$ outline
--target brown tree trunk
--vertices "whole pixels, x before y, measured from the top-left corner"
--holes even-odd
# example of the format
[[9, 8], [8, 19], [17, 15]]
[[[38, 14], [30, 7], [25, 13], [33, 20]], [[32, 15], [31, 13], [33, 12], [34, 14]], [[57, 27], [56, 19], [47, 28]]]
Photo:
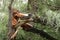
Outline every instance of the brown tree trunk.
[[16, 31], [13, 27], [12, 29], [12, 10], [9, 11], [9, 16], [8, 27], [8, 40], [17, 40], [15, 38], [11, 38], [11, 37], [15, 32]]
[[14, 0], [11, 0], [11, 4], [10, 2], [8, 9], [9, 9], [9, 14], [8, 25], [8, 40], [16, 40], [15, 36], [14, 38], [11, 38], [11, 36], [15, 33], [16, 29], [13, 29], [12, 26], [12, 12], [13, 14], [12, 9], [12, 4]]

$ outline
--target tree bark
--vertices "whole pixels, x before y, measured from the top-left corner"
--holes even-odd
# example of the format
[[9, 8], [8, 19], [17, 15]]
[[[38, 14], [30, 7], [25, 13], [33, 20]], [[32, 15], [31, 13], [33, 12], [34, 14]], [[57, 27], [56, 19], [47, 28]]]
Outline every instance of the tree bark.
[[8, 7], [9, 13], [8, 25], [8, 40], [16, 40], [15, 36], [14, 38], [11, 38], [11, 37], [14, 33], [16, 30], [12, 28], [12, 12], [13, 14], [12, 9], [12, 4], [14, 0], [11, 0], [11, 2]]

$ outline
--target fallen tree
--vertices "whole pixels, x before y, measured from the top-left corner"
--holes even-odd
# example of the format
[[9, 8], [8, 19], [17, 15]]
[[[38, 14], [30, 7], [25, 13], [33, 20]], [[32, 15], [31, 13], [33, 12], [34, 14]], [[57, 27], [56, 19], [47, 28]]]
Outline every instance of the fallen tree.
[[[9, 32], [8, 32], [8, 40], [16, 40], [16, 35], [18, 32], [19, 29], [20, 29], [21, 26], [23, 28], [23, 30], [28, 31], [28, 32], [32, 32], [41, 35], [42, 37], [45, 37], [46, 39], [48, 39], [48, 40], [58, 40], [54, 38], [51, 36], [50, 35], [42, 30], [38, 30], [39, 29], [33, 28], [33, 26], [29, 22], [39, 23], [43, 25], [45, 25], [45, 22], [47, 22], [47, 20], [44, 22], [40, 18], [40, 17], [35, 15], [36, 17], [29, 17], [30, 15], [26, 16], [30, 18], [27, 18], [27, 19], [23, 20], [22, 21], [20, 20], [20, 22], [18, 22], [19, 19], [23, 18], [23, 19], [26, 18], [24, 15], [21, 16], [21, 13], [19, 12], [19, 10], [15, 9], [12, 8], [12, 4], [14, 0], [11, 0], [11, 3], [9, 5], [8, 9], [9, 9], [9, 21], [8, 21], [8, 29], [9, 29]], [[23, 13], [22, 13], [23, 14]], [[16, 15], [17, 14], [17, 15]]]

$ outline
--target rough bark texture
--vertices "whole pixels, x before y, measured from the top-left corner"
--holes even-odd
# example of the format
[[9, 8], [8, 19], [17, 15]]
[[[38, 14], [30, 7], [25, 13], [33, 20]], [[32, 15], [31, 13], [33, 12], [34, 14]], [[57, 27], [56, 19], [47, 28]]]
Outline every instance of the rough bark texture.
[[8, 26], [8, 40], [17, 40], [15, 38], [11, 38], [12, 34], [13, 35], [15, 31], [16, 30], [12, 28], [12, 4], [14, 0], [11, 0], [11, 2], [8, 7], [9, 11], [9, 15]]

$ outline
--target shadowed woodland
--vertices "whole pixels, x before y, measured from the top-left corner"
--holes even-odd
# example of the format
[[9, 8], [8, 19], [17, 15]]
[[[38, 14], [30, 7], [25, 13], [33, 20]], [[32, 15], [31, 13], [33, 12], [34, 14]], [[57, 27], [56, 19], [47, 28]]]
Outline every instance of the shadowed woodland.
[[60, 0], [0, 0], [0, 40], [60, 40]]

